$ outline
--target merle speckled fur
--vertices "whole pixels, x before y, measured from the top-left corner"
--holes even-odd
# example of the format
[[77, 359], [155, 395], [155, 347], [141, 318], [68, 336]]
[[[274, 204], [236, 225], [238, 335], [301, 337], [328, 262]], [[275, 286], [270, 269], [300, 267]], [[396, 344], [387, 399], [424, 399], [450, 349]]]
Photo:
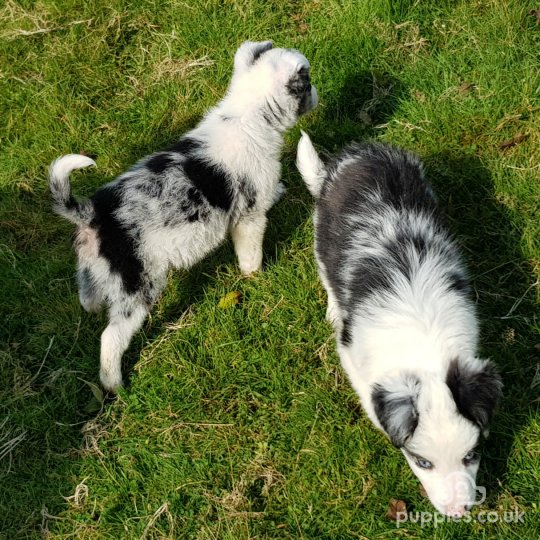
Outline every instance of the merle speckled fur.
[[[236, 51], [231, 85], [225, 98], [205, 115], [201, 123], [172, 146], [144, 158], [89, 199], [78, 201], [70, 194], [69, 174], [72, 170], [95, 164], [88, 156], [71, 154], [58, 159], [50, 167], [50, 185], [56, 211], [77, 225], [75, 248], [78, 256], [79, 297], [87, 311], [97, 311], [103, 303], [109, 309], [109, 324], [102, 335], [100, 377], [105, 389], [114, 391], [122, 382], [120, 360], [132, 336], [139, 328], [165, 285], [169, 267], [189, 268], [221, 244], [230, 231], [242, 273], [250, 274], [261, 269], [263, 237], [266, 225], [266, 213], [285, 191], [280, 182], [280, 156], [284, 132], [298, 120], [299, 111], [306, 112], [317, 104], [317, 93], [309, 81], [309, 62], [300, 52], [287, 49], [273, 49], [271, 42], [246, 42]], [[302, 78], [303, 92], [292, 94], [290, 90]]]
[[445, 224], [430, 184], [426, 181], [419, 157], [384, 144], [364, 143], [351, 145], [327, 166], [319, 158], [308, 136], [304, 133], [298, 145], [297, 165], [309, 189], [317, 200], [315, 214], [315, 251], [321, 279], [328, 293], [327, 317], [334, 327], [341, 362], [369, 417], [403, 453], [412, 469], [424, 486], [430, 499], [439, 511], [452, 516], [463, 516], [474, 500], [476, 475], [479, 463], [476, 448], [480, 434], [485, 434], [502, 390], [501, 378], [492, 362], [477, 357], [478, 327], [468, 276], [456, 241]]

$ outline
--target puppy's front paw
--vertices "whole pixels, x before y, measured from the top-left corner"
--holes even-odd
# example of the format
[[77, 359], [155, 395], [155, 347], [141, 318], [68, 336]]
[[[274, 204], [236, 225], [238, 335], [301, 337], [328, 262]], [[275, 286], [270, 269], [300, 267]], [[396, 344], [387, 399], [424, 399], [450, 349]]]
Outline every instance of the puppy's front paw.
[[255, 261], [250, 261], [252, 262], [246, 262], [240, 263], [240, 269], [243, 275], [246, 276], [250, 276], [261, 270], [261, 264]]
[[115, 372], [109, 372], [102, 369], [100, 372], [100, 380], [102, 385], [105, 390], [112, 393], [116, 393], [119, 388], [123, 385], [122, 377], [121, 373]]

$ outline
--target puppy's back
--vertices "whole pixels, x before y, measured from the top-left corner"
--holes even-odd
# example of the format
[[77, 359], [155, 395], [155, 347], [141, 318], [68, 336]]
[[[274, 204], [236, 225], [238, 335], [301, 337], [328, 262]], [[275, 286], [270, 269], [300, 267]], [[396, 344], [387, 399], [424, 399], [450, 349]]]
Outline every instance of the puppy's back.
[[397, 208], [434, 210], [437, 206], [431, 189], [425, 180], [422, 165], [418, 157], [408, 152], [381, 143], [358, 143], [351, 145], [342, 152], [329, 167], [329, 173], [321, 193], [323, 200], [321, 206], [332, 205], [332, 211], [354, 211], [360, 205], [367, 204], [371, 206], [377, 201]]
[[387, 145], [370, 143], [350, 145], [329, 167], [327, 179], [323, 185], [317, 207], [316, 228], [316, 249], [319, 260], [324, 266], [328, 280], [344, 313], [351, 313], [359, 305], [377, 296], [381, 302], [389, 296], [409, 297], [417, 288], [436, 287], [433, 278], [437, 274], [437, 289], [453, 288], [465, 291], [468, 285], [457, 248], [438, 211], [436, 199], [430, 186], [425, 180], [420, 159], [414, 155]]

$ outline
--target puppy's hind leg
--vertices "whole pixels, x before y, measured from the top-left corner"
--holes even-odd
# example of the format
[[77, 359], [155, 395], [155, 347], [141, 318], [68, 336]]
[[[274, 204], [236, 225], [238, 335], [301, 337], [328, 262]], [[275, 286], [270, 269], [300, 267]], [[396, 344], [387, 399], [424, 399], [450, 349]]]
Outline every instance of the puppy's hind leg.
[[121, 360], [123, 354], [128, 347], [132, 337], [141, 327], [149, 311], [145, 305], [138, 303], [136, 304], [124, 302], [111, 306], [109, 324], [102, 334], [101, 339], [100, 380], [104, 388], [109, 391], [115, 392], [118, 387], [122, 385]]
[[335, 296], [331, 289], [327, 289], [328, 303], [326, 313], [326, 320], [335, 327], [337, 331], [341, 329], [341, 319], [339, 305]]
[[272, 202], [272, 206], [273, 206], [279, 202], [286, 192], [286, 188], [284, 184], [282, 182], [278, 182], [276, 189], [273, 195]]
[[79, 267], [77, 271], [77, 278], [79, 289], [79, 299], [82, 306], [87, 312], [92, 313], [98, 312], [103, 303], [103, 295], [94, 282], [89, 269], [85, 267]]
[[342, 328], [342, 318], [338, 300], [334, 293], [327, 276], [326, 268], [317, 255], [316, 258], [319, 270], [319, 275], [327, 294], [327, 301], [326, 320], [333, 326], [336, 331], [336, 335], [340, 333]]
[[246, 275], [251, 274], [261, 269], [263, 256], [262, 249], [263, 240], [267, 219], [265, 214], [252, 214], [242, 217], [238, 223], [231, 229], [232, 238], [241, 271]]

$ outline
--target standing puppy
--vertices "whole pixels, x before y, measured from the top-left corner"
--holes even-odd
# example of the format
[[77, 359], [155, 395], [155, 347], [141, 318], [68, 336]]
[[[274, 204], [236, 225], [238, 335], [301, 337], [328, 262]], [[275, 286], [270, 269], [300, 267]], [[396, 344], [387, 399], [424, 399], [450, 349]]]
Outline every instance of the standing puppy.
[[474, 307], [468, 295], [469, 282], [455, 242], [443, 223], [431, 188], [424, 178], [422, 166], [417, 156], [380, 144], [353, 144], [328, 168], [319, 159], [307, 134], [303, 135], [298, 147], [297, 165], [310, 191], [317, 200], [315, 216], [316, 255], [321, 279], [328, 293], [327, 318], [333, 323], [341, 362], [369, 417], [403, 453], [436, 508], [445, 514], [457, 517], [463, 516], [475, 499], [475, 481], [480, 458], [477, 448], [481, 435], [487, 435], [488, 426], [503, 386], [493, 363], [477, 358], [478, 327]]
[[101, 338], [101, 382], [106, 389], [113, 391], [122, 384], [121, 357], [165, 285], [169, 267], [189, 268], [217, 247], [230, 230], [241, 271], [247, 275], [260, 269], [262, 260], [262, 242], [267, 220], [266, 213], [284, 190], [280, 182], [280, 154], [285, 130], [295, 124], [299, 116], [317, 105], [317, 92], [310, 82], [308, 61], [301, 53], [290, 49], [272, 49], [272, 42], [246, 42], [236, 51], [232, 81], [226, 97], [204, 117], [200, 124], [170, 148], [150, 155], [100, 190], [88, 200], [78, 201], [70, 193], [69, 174], [75, 169], [95, 164], [89, 157], [71, 154], [58, 159], [50, 166], [50, 184], [55, 211], [77, 225], [75, 248], [78, 259], [78, 278], [80, 302], [87, 311], [97, 311], [103, 303], [108, 307], [110, 321]]

